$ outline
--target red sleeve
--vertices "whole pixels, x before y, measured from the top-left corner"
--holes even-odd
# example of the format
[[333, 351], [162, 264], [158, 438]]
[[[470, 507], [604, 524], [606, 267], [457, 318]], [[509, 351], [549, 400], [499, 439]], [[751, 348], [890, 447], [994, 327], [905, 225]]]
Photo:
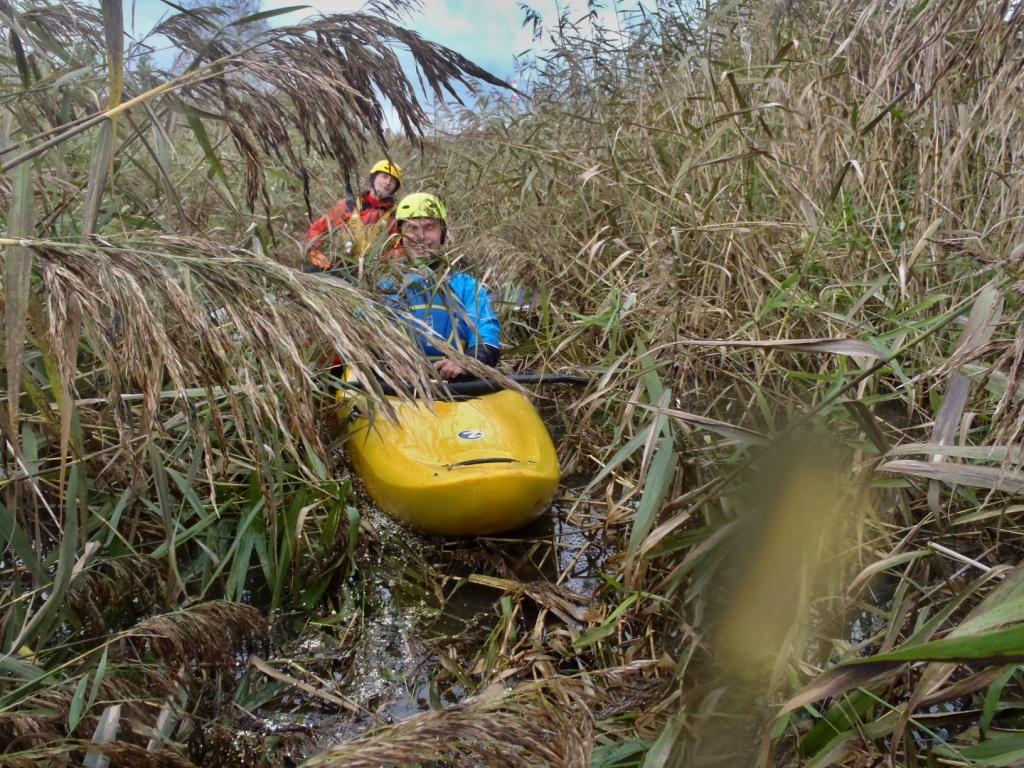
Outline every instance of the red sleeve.
[[328, 218], [326, 215], [315, 221], [308, 229], [307, 234], [307, 243], [315, 242], [325, 235], [328, 229]]
[[347, 199], [343, 198], [336, 203], [326, 214], [314, 222], [307, 231], [307, 244], [316, 243], [321, 239], [332, 229], [337, 229], [347, 221], [350, 215]]

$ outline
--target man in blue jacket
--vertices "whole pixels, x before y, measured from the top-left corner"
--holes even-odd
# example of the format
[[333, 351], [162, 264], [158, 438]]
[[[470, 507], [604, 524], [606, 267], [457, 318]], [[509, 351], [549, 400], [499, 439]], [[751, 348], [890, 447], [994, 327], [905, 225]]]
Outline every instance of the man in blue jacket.
[[490, 293], [470, 274], [455, 271], [443, 276], [442, 250], [447, 234], [447, 211], [439, 197], [428, 193], [415, 193], [407, 196], [397, 205], [395, 216], [401, 238], [401, 247], [393, 252], [393, 258], [403, 260], [405, 265], [414, 268], [398, 280], [384, 287], [392, 302], [409, 314], [420, 346], [432, 361], [441, 379], [452, 380], [467, 375], [468, 370], [447, 356], [443, 350], [445, 346], [453, 347], [489, 366], [496, 365], [500, 356], [499, 322], [492, 305]]

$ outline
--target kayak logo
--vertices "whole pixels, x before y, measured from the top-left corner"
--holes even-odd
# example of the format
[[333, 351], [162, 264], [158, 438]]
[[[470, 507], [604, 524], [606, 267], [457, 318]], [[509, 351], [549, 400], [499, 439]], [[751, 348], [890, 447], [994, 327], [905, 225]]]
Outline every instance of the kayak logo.
[[484, 437], [484, 433], [478, 430], [464, 430], [459, 432], [457, 436], [461, 439], [466, 440], [479, 440]]

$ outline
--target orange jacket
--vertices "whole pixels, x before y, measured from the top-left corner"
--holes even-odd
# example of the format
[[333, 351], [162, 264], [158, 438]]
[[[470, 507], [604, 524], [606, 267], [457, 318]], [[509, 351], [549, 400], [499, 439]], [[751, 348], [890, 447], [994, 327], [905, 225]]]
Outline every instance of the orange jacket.
[[349, 196], [340, 200], [323, 216], [312, 224], [307, 231], [307, 246], [311, 262], [321, 269], [330, 269], [330, 261], [319, 247], [323, 239], [332, 231], [347, 230], [357, 223], [364, 227], [372, 227], [386, 219], [390, 220], [389, 233], [394, 235], [398, 233], [397, 223], [393, 217], [395, 202], [394, 198], [378, 198], [370, 191], [366, 191], [357, 198]]

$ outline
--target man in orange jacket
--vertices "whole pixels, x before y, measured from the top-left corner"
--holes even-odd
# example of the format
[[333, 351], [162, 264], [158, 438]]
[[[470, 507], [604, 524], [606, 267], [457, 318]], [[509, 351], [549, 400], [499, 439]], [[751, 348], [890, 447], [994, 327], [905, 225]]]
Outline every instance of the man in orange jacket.
[[386, 159], [378, 162], [369, 170], [369, 189], [357, 197], [349, 196], [340, 200], [326, 214], [311, 225], [307, 233], [306, 247], [312, 266], [324, 272], [332, 267], [331, 260], [322, 249], [323, 241], [334, 232], [339, 232], [361, 248], [386, 232], [392, 235], [398, 235], [397, 225], [394, 219], [395, 195], [400, 187], [403, 176], [401, 169], [395, 164]]

